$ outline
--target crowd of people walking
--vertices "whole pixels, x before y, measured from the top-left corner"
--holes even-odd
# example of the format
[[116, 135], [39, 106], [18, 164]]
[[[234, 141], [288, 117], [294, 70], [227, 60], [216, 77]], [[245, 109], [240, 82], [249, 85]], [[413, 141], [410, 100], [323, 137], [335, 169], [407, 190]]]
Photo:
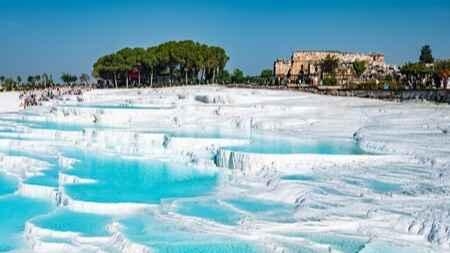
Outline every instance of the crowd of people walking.
[[83, 93], [83, 92], [90, 88], [83, 87], [79, 86], [72, 87], [52, 87], [44, 89], [39, 89], [22, 92], [19, 96], [21, 102], [20, 106], [25, 109], [32, 106], [42, 105], [42, 102], [44, 102], [56, 99], [63, 99], [64, 96], [69, 95], [78, 96], [78, 100]]

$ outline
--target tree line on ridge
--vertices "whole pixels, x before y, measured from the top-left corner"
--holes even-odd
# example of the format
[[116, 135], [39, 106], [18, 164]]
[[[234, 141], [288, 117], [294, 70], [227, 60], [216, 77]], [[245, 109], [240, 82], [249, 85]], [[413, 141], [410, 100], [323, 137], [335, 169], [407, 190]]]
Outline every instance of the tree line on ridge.
[[159, 45], [146, 48], [124, 48], [114, 53], [100, 57], [94, 64], [93, 69], [93, 76], [100, 79], [108, 86], [118, 87], [123, 85], [124, 87], [149, 85], [151, 87], [155, 84], [166, 84], [170, 85], [189, 84], [197, 84], [214, 83], [223, 77], [225, 67], [229, 59], [228, 55], [224, 49], [220, 47], [203, 44], [189, 40], [183, 41], [170, 41]]

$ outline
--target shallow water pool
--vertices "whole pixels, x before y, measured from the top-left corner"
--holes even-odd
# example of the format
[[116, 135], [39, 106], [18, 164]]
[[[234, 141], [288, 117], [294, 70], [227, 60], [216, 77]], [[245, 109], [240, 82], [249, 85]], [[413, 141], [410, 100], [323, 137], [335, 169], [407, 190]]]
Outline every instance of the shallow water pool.
[[64, 209], [59, 209], [52, 213], [34, 218], [31, 222], [37, 226], [43, 228], [56, 231], [67, 232], [72, 232], [79, 233], [84, 236], [107, 236], [110, 234], [107, 230], [107, 225], [111, 223], [111, 218], [107, 216], [92, 214], [84, 213], [80, 213]]
[[360, 251], [357, 253], [381, 253], [379, 252], [386, 253], [429, 253], [434, 251], [423, 249], [415, 248], [414, 246], [404, 245], [397, 245], [393, 243], [386, 242], [380, 241], [373, 241], [375, 242], [368, 243], [365, 248], [364, 248]]
[[8, 118], [2, 118], [1, 121], [12, 123], [16, 125], [24, 126], [36, 129], [52, 130], [65, 131], [80, 131], [84, 129], [83, 125], [75, 123], [65, 123], [53, 121], [45, 120], [34, 120], [30, 119], [26, 116], [18, 114], [14, 117]]
[[127, 110], [125, 109], [132, 110], [164, 110], [173, 109], [176, 107], [174, 106], [170, 106], [144, 105], [134, 104], [124, 103], [118, 104], [114, 103], [111, 103], [107, 104], [89, 104], [65, 105], [61, 105], [58, 107], [65, 108], [82, 108], [103, 109], [120, 109]]
[[328, 247], [333, 250], [336, 250], [343, 253], [357, 253], [361, 252], [361, 250], [365, 248], [368, 239], [354, 237], [335, 234], [327, 233], [292, 233], [288, 235], [290, 236], [301, 237], [311, 241]]
[[244, 216], [225, 205], [216, 200], [195, 200], [193, 201], [184, 201], [177, 203], [176, 211], [182, 215], [193, 216], [209, 220], [227, 225], [237, 225]]
[[294, 175], [290, 175], [282, 176], [281, 178], [282, 180], [295, 181], [316, 181], [317, 179], [317, 177], [313, 175], [309, 175], [295, 174]]
[[346, 154], [350, 155], [360, 155], [365, 153], [357, 144], [351, 141], [305, 141], [289, 140], [281, 138], [277, 139], [273, 138], [269, 139], [262, 139], [256, 138], [249, 145], [235, 146], [225, 148], [232, 151], [249, 153], [272, 154], [317, 154], [338, 155], [342, 155]]
[[0, 173], [0, 196], [3, 195], [13, 193], [17, 190], [18, 181], [15, 177], [9, 176], [1, 172]]
[[57, 157], [55, 155], [35, 153], [27, 151], [14, 149], [10, 149], [6, 150], [0, 150], [0, 152], [5, 154], [9, 156], [16, 156], [29, 158], [35, 160], [41, 161], [47, 163], [47, 167], [40, 171], [41, 175], [32, 176], [23, 181], [27, 184], [46, 186], [51, 187], [58, 187], [58, 174], [60, 170]]
[[[321, 138], [302, 139], [276, 132], [247, 129], [232, 116], [211, 114], [214, 118], [203, 126], [190, 120], [178, 122], [178, 114], [195, 112], [182, 104], [176, 113], [170, 105], [104, 104], [57, 105], [59, 110], [84, 117], [83, 123], [70, 121], [63, 117], [49, 114], [47, 108], [36, 108], [36, 113], [24, 112], [0, 115], [0, 140], [6, 156], [22, 156], [27, 158], [26, 165], [30, 159], [39, 160], [44, 168], [38, 173], [22, 172], [21, 163], [5, 164], [15, 173], [21, 173], [22, 183], [46, 187], [34, 194], [30, 187], [20, 192], [20, 180], [0, 173], [0, 251], [31, 250], [23, 239], [37, 239], [36, 242], [63, 243], [70, 247], [106, 252], [120, 252], [132, 242], [149, 248], [151, 252], [212, 253], [249, 253], [269, 252], [302, 253], [329, 252], [357, 253], [423, 252], [410, 247], [367, 240], [352, 229], [355, 219], [364, 227], [369, 214], [374, 216], [389, 214], [409, 216], [413, 206], [401, 214], [402, 209], [393, 205], [392, 209], [382, 201], [388, 200], [391, 204], [401, 195], [413, 201], [414, 196], [405, 196], [402, 186], [409, 189], [403, 177], [421, 178], [423, 185], [416, 185], [426, 193], [445, 193], [445, 186], [436, 185], [436, 174], [418, 164], [419, 170], [373, 169], [364, 170], [371, 159], [348, 157], [348, 166], [322, 164], [320, 158], [330, 155], [368, 155], [350, 138]], [[232, 151], [267, 154], [266, 158], [271, 159], [270, 154], [322, 154], [317, 162], [308, 168], [288, 169], [271, 170], [231, 171], [213, 166], [215, 151], [220, 147]], [[89, 113], [108, 113], [106, 119], [130, 117], [130, 121], [124, 127], [111, 121], [109, 126], [90, 122]], [[131, 147], [143, 145], [147, 155], [158, 155], [160, 160], [151, 160], [147, 157], [128, 157], [123, 153], [101, 153], [107, 150], [127, 150]], [[52, 206], [53, 197], [46, 202], [21, 196], [18, 193], [47, 198], [46, 190], [53, 190], [59, 203], [67, 197], [72, 198], [62, 202], [65, 208]], [[25, 234], [25, 223], [56, 232], [37, 238], [24, 237], [37, 234]], [[173, 136], [172, 145], [177, 145], [176, 138], [192, 138], [192, 148], [182, 142], [181, 148], [166, 145]], [[219, 144], [209, 146], [199, 152], [197, 141], [202, 148], [207, 143], [250, 143], [242, 146], [223, 147]], [[58, 232], [77, 233], [84, 237], [115, 237], [90, 240], [62, 235]], [[373, 233], [375, 240], [391, 237], [386, 233], [368, 229], [367, 233]], [[81, 183], [61, 182], [64, 175], [82, 178]], [[95, 133], [104, 129], [126, 129], [116, 136], [116, 131], [106, 131], [95, 138]], [[343, 224], [338, 231], [331, 231], [329, 224], [336, 225], [335, 220]], [[295, 199], [306, 194], [306, 202], [295, 206]], [[120, 141], [120, 137], [136, 133], [136, 139]], [[141, 139], [139, 133], [159, 133]], [[61, 158], [72, 158], [77, 161], [71, 165]], [[371, 195], [400, 192], [388, 197]], [[198, 162], [199, 168], [189, 165], [184, 161]], [[146, 206], [142, 208], [119, 209], [123, 207]], [[133, 121], [142, 114], [151, 116]], [[98, 215], [93, 212], [107, 212], [111, 215]], [[284, 234], [296, 230], [303, 233]], [[116, 203], [128, 203], [128, 205], [113, 205]], [[372, 213], [365, 210], [383, 210]], [[156, 110], [148, 114], [143, 110]], [[217, 124], [212, 120], [225, 120]], [[171, 123], [181, 123], [180, 128]], [[115, 138], [110, 144], [108, 138]]]
[[0, 252], [7, 251], [23, 246], [23, 239], [22, 235], [26, 222], [32, 217], [49, 212], [53, 208], [51, 204], [47, 202], [32, 199], [15, 195], [0, 196]]
[[195, 230], [191, 227], [185, 226], [165, 220], [163, 221], [151, 215], [138, 215], [126, 218], [119, 221], [123, 226], [123, 234], [132, 241], [149, 247], [157, 253], [254, 253], [263, 252], [260, 247], [249, 242], [244, 241], [229, 237], [208, 234], [204, 231], [200, 232]]
[[293, 205], [265, 200], [254, 199], [250, 198], [233, 198], [225, 201], [227, 202], [235, 207], [251, 214], [258, 219], [287, 223], [295, 221], [294, 216], [295, 209]]
[[379, 180], [371, 179], [372, 180], [367, 180], [367, 184], [369, 188], [376, 192], [381, 193], [397, 192], [401, 190], [402, 189], [400, 184], [384, 182]]
[[388, 182], [374, 179], [368, 179], [352, 178], [348, 178], [350, 179], [345, 179], [344, 182], [355, 186], [367, 188], [376, 193], [389, 193], [398, 192], [402, 190], [401, 184], [393, 183]]
[[73, 158], [80, 160], [66, 173], [83, 178], [94, 180], [97, 183], [65, 185], [65, 190], [68, 195], [74, 199], [86, 201], [116, 203], [120, 202], [135, 203], [159, 203], [162, 199], [171, 198], [195, 197], [209, 194], [214, 190], [218, 182], [218, 171], [213, 169], [209, 170], [200, 170], [196, 168], [182, 165], [176, 165], [158, 161], [153, 161], [122, 158], [110, 155], [94, 154], [78, 152]]

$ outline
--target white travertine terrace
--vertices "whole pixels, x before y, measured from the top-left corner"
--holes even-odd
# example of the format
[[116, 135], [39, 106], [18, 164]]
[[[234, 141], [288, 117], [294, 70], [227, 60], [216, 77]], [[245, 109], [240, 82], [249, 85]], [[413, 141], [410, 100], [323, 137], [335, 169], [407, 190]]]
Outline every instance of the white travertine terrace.
[[[83, 95], [83, 105], [103, 103], [111, 104], [150, 105], [161, 109], [102, 109], [91, 107], [63, 107], [78, 104], [77, 100], [55, 101], [30, 110], [38, 115], [33, 119], [63, 123], [76, 123], [85, 126], [82, 130], [64, 131], [48, 128], [35, 128], [13, 122], [4, 127], [21, 131], [1, 133], [0, 149], [16, 148], [23, 151], [54, 156], [61, 168], [58, 174], [57, 187], [33, 185], [25, 181], [48, 170], [48, 163], [35, 158], [5, 153], [0, 156], [0, 171], [18, 178], [20, 182], [16, 194], [50, 201], [56, 205], [78, 212], [113, 215], [129, 215], [151, 210], [165, 219], [214, 235], [232, 236], [262, 245], [266, 252], [294, 252], [289, 245], [305, 245], [317, 252], [329, 252], [328, 244], [299, 236], [285, 235], [289, 233], [329, 233], [366, 238], [367, 242], [361, 252], [373, 252], [386, 244], [402, 248], [408, 252], [449, 252], [450, 246], [450, 172], [450, 106], [419, 101], [402, 103], [344, 97], [331, 97], [288, 91], [232, 89], [215, 86], [175, 87], [162, 89], [96, 90]], [[59, 149], [73, 147], [89, 151], [115, 154], [136, 159], [153, 159], [193, 165], [211, 173], [221, 171], [220, 183], [212, 197], [223, 200], [235, 197], [281, 202], [295, 207], [292, 224], [268, 220], [244, 211], [245, 217], [239, 225], [227, 226], [208, 220], [189, 217], [175, 213], [171, 199], [160, 205], [131, 203], [100, 203], [75, 200], [64, 192], [64, 185], [96, 183], [92, 179], [73, 176], [64, 173], [75, 161], [64, 156]], [[37, 252], [109, 252], [109, 246], [120, 252], [152, 252], [151, 248], [129, 239], [120, 229], [120, 224], [110, 224], [111, 235], [98, 241], [68, 232], [46, 230], [28, 222], [24, 233], [28, 249]], [[370, 154], [260, 154], [229, 149], [228, 147], [248, 145], [254, 138], [267, 135], [299, 140], [352, 140]], [[201, 134], [195, 137], [176, 132], [187, 129]], [[40, 239], [47, 237], [72, 239], [51, 242]], [[93, 127], [93, 115], [97, 115], [101, 127]], [[6, 100], [0, 99], [0, 103], [15, 103], [11, 96]], [[216, 135], [217, 128], [231, 134]]]

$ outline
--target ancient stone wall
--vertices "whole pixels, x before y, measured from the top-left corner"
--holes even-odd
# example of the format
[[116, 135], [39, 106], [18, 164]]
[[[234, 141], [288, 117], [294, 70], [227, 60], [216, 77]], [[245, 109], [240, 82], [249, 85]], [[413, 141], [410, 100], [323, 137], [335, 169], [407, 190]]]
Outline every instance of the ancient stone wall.
[[376, 53], [370, 54], [354, 53], [350, 53], [334, 51], [298, 51], [293, 53], [290, 61], [282, 60], [277, 60], [274, 64], [274, 71], [275, 75], [278, 79], [287, 78], [289, 83], [302, 83], [305, 79], [310, 80], [313, 84], [317, 84], [321, 75], [320, 62], [329, 55], [338, 59], [340, 63], [337, 79], [338, 78], [339, 83], [349, 82], [352, 81], [353, 70], [352, 69], [352, 63], [356, 61], [363, 61], [367, 63], [369, 68], [372, 66], [386, 66], [384, 59], [384, 55]]
[[290, 61], [282, 60], [276, 60], [274, 64], [274, 72], [276, 76], [281, 77], [286, 77], [288, 74], [291, 67], [291, 63]]

